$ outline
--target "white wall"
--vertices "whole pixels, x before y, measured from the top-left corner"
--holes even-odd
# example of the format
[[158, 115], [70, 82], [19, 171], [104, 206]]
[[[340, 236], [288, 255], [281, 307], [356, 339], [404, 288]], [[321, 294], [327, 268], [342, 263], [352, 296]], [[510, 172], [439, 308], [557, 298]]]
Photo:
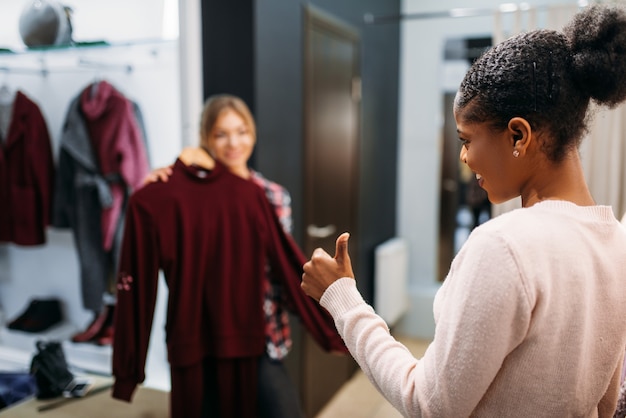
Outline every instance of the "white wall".
[[[177, 5], [177, 0], [110, 0], [96, 4], [91, 0], [60, 0], [61, 4], [68, 6], [73, 10], [72, 17], [74, 40], [79, 41], [107, 40], [111, 42], [126, 42], [135, 40], [158, 39], [177, 39], [178, 24], [176, 11]], [[19, 19], [23, 10], [31, 6], [34, 0], [0, 0], [0, 47], [9, 47], [13, 49], [20, 49], [24, 48], [19, 32]]]
[[[90, 0], [70, 0], [62, 2], [73, 7], [74, 41], [106, 40], [115, 46], [95, 48], [73, 48], [42, 52], [26, 51], [18, 32], [19, 17], [24, 5], [31, 1], [0, 0], [0, 47], [8, 47], [18, 53], [12, 54], [0, 54], [0, 67], [8, 67], [14, 71], [0, 71], [0, 82], [23, 92], [38, 104], [47, 122], [52, 139], [54, 153], [57, 158], [62, 123], [70, 101], [92, 81], [106, 79], [125, 95], [139, 104], [144, 117], [152, 166], [157, 167], [171, 163], [180, 150], [182, 144], [192, 141], [184, 136], [181, 119], [181, 100], [185, 100], [180, 88], [179, 51], [177, 36], [177, 0], [110, 0], [106, 2], [94, 2]], [[78, 260], [70, 231], [48, 228], [48, 244], [37, 247], [21, 247], [10, 244], [0, 244], [0, 307], [6, 319], [12, 319], [24, 309], [31, 298], [58, 297], [64, 304], [67, 320], [76, 330], [81, 330], [91, 321], [91, 315], [83, 309], [80, 294]], [[163, 333], [166, 288], [161, 284], [152, 341], [158, 349], [155, 353], [152, 344], [147, 370], [147, 380], [152, 386], [165, 388], [169, 385]], [[94, 66], [80, 66], [81, 59], [103, 64]], [[44, 67], [50, 71], [45, 75], [37, 72]], [[124, 66], [132, 66], [132, 71], [123, 70]], [[32, 74], [15, 69], [33, 70]]]
[[[409, 266], [409, 280], [410, 310], [398, 326], [400, 332], [417, 337], [432, 338], [434, 331], [432, 304], [435, 293], [439, 286], [437, 279], [437, 257], [440, 166], [442, 142], [442, 126], [444, 118], [442, 114], [443, 52], [445, 40], [454, 37], [474, 37], [492, 34], [493, 28], [493, 17], [489, 15], [481, 17], [412, 19], [404, 19], [401, 24], [400, 106], [399, 117], [398, 207], [397, 230], [399, 235], [408, 240], [410, 249]], [[456, 8], [474, 8], [494, 10], [503, 2], [489, 0], [403, 0], [401, 6], [403, 14], [445, 11]], [[536, 0], [525, 2], [530, 5], [577, 4], [574, 0]], [[503, 25], [512, 25], [512, 15], [506, 15]], [[540, 12], [537, 23], [542, 24]]]

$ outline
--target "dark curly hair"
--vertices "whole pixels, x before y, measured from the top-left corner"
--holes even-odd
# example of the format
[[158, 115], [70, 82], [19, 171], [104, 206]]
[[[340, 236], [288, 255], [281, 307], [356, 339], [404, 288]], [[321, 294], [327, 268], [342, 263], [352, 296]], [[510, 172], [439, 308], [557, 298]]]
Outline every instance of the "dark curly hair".
[[560, 161], [572, 147], [578, 147], [587, 128], [589, 104], [591, 100], [601, 105], [614, 107], [626, 98], [626, 11], [614, 6], [594, 5], [581, 10], [561, 32], [550, 30], [538, 30], [520, 34], [505, 41], [488, 50], [471, 66], [460, 85], [455, 102], [455, 110], [464, 112], [463, 117], [470, 122], [488, 122], [496, 129], [504, 129], [512, 117], [524, 117], [534, 129], [548, 133], [549, 140], [543, 142], [543, 150], [552, 161]]

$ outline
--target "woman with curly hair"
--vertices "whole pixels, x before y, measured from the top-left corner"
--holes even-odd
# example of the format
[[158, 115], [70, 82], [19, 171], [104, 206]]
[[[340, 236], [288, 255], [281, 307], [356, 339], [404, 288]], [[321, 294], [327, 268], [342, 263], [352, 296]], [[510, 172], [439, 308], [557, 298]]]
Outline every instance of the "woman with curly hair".
[[475, 228], [455, 259], [434, 301], [435, 337], [421, 360], [413, 357], [409, 350], [392, 337], [384, 321], [366, 304], [357, 290], [347, 248], [349, 234], [339, 236], [334, 257], [317, 248], [304, 268], [302, 288], [332, 314], [338, 329], [355, 359], [378, 390], [405, 416], [465, 417], [470, 416], [499, 417], [612, 417], [616, 409], [626, 340], [626, 233], [610, 207], [596, 204], [586, 184], [578, 148], [587, 126], [591, 103], [613, 107], [626, 99], [626, 12], [614, 7], [594, 6], [581, 10], [563, 31], [539, 30], [521, 34], [491, 48], [470, 67], [456, 94], [454, 113], [461, 147], [460, 160], [470, 168], [492, 203], [500, 203], [521, 195], [522, 207], [499, 216]]

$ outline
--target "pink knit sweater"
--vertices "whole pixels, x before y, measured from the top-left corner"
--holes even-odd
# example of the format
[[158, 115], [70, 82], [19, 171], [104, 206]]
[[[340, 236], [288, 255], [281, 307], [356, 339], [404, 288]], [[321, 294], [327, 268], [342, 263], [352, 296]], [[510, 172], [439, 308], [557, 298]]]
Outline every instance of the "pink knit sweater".
[[331, 314], [350, 351], [372, 383], [406, 417], [465, 417], [470, 416], [505, 417], [611, 417], [616, 407], [626, 336], [626, 231], [615, 218], [609, 206], [580, 207], [564, 201], [545, 201], [528, 208], [518, 209], [497, 217], [475, 229], [453, 262], [448, 276], [435, 298], [434, 309], [436, 328], [434, 340], [419, 361], [391, 336], [385, 323], [361, 297], [352, 278], [342, 278], [327, 289], [320, 302]]

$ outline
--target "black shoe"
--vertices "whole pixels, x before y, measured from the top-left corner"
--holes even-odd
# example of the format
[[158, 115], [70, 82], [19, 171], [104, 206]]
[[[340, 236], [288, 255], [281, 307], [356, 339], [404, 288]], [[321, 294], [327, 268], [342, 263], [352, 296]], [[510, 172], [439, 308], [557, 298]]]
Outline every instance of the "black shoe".
[[31, 301], [27, 309], [18, 317], [8, 324], [9, 329], [32, 333], [42, 332], [62, 321], [61, 305], [59, 301], [55, 299], [43, 300], [36, 299]]

